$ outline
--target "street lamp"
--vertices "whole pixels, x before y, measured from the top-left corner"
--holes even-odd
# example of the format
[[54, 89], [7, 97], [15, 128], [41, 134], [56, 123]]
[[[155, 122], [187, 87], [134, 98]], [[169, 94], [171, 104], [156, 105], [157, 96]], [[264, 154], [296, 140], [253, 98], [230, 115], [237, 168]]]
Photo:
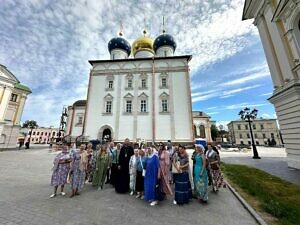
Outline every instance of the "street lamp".
[[239, 117], [240, 115], [241, 119], [247, 121], [249, 124], [251, 137], [252, 141], [253, 155], [253, 159], [260, 159], [260, 158], [257, 151], [253, 136], [252, 128], [251, 123], [257, 116], [257, 114], [258, 110], [254, 109], [250, 112], [250, 108], [246, 107], [246, 108], [242, 110], [239, 113]]

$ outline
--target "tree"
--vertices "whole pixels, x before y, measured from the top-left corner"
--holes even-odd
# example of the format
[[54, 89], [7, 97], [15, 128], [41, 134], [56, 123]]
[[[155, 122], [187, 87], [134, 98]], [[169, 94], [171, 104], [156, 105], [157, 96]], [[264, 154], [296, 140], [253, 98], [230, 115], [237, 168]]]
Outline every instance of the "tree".
[[25, 147], [28, 148], [29, 148], [31, 137], [33, 129], [37, 128], [38, 126], [37, 122], [33, 120], [26, 120], [23, 125], [22, 127], [25, 128], [30, 129], [28, 144], [29, 145]]
[[211, 127], [211, 136], [213, 140], [216, 140], [217, 136], [218, 138], [219, 132], [215, 124], [212, 124]]

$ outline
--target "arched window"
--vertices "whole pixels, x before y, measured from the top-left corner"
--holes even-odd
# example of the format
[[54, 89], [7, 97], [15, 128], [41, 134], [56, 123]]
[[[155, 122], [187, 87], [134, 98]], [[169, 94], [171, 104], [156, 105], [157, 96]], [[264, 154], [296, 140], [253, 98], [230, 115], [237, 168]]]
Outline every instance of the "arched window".
[[194, 135], [195, 139], [196, 138], [198, 137], [197, 133], [197, 129], [196, 125], [193, 125]]
[[200, 138], [206, 138], [205, 130], [205, 126], [204, 125], [200, 125], [199, 127], [200, 133]]
[[169, 113], [169, 95], [165, 92], [163, 92], [160, 96], [160, 102], [161, 100], [160, 108], [160, 112], [163, 113]]
[[109, 94], [107, 94], [104, 98], [104, 110], [103, 110], [105, 114], [112, 114], [113, 97], [113, 96]]

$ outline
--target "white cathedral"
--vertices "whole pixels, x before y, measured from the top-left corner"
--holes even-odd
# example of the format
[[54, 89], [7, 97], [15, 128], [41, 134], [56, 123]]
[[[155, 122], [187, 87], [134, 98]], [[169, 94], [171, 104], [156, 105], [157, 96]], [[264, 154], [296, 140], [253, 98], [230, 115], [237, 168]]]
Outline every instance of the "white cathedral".
[[[86, 101], [78, 101], [68, 108], [68, 118], [66, 128], [66, 134], [76, 133], [88, 140], [110, 138], [117, 142], [121, 142], [127, 137], [133, 141], [142, 140], [148, 142], [170, 141], [178, 143], [193, 143], [196, 130], [193, 131], [193, 120], [189, 68], [189, 62], [193, 56], [187, 55], [175, 56], [176, 43], [173, 37], [164, 31], [154, 40], [150, 38], [144, 29], [143, 35], [134, 41], [132, 45], [124, 38], [121, 31], [117, 37], [111, 39], [108, 44], [108, 49], [110, 53], [110, 60], [89, 60], [92, 67], [90, 73], [87, 97]], [[209, 135], [210, 140], [210, 124], [201, 125]]]

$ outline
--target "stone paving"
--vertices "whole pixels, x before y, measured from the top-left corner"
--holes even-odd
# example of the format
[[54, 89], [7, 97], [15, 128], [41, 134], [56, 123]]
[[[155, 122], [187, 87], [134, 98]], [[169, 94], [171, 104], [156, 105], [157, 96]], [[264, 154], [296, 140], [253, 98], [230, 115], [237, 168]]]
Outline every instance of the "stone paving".
[[[0, 152], [0, 224], [37, 224], [41, 225], [54, 224], [64, 224], [68, 225], [79, 224], [140, 224], [163, 224], [184, 225], [188, 224], [225, 225], [249, 225], [256, 224], [254, 219], [228, 189], [223, 189], [217, 194], [209, 192], [209, 203], [206, 205], [199, 204], [196, 200], [192, 200], [189, 205], [179, 206], [172, 204], [172, 198], [162, 202], [158, 206], [152, 207], [143, 201], [135, 198], [126, 194], [122, 195], [116, 194], [114, 190], [110, 185], [106, 185], [102, 191], [98, 191], [89, 185], [86, 185], [81, 195], [71, 199], [69, 197], [60, 195], [53, 199], [48, 199], [53, 189], [49, 186], [52, 164], [55, 153], [49, 153], [47, 149], [32, 149], [28, 150]], [[70, 189], [67, 185], [66, 190], [69, 195]]]
[[273, 175], [281, 178], [292, 183], [300, 185], [300, 170], [289, 168], [286, 161], [286, 153], [284, 148], [274, 148], [262, 147], [258, 146], [257, 148], [259, 155], [262, 159], [252, 159], [253, 154], [251, 150], [244, 152], [229, 152], [221, 151], [221, 160], [225, 162], [225, 163], [242, 164], [254, 167], [265, 171]]

